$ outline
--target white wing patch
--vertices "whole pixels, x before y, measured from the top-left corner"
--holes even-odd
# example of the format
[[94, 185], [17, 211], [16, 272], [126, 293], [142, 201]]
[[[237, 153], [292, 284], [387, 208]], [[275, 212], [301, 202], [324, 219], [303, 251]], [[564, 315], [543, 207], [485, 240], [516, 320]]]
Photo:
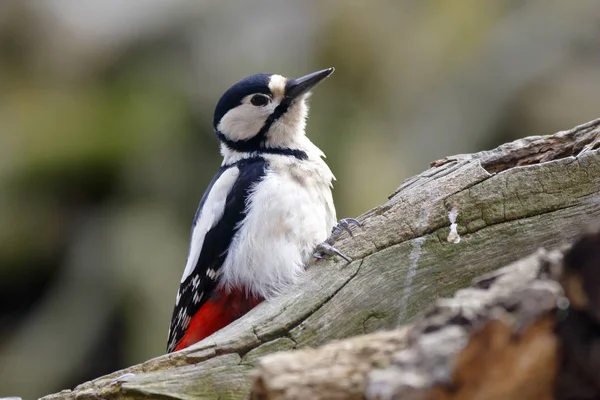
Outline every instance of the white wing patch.
[[217, 224], [221, 218], [224, 212], [226, 199], [239, 175], [239, 170], [235, 165], [222, 173], [212, 187], [200, 212], [192, 233], [190, 249], [185, 269], [181, 281], [183, 283], [187, 277], [191, 275], [198, 260], [203, 244], [207, 232]]

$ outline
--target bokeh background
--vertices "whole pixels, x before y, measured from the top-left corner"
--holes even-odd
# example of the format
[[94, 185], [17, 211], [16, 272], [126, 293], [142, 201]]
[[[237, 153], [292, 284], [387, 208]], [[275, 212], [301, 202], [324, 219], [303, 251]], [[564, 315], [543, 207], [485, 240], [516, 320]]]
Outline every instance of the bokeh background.
[[294, 77], [334, 65], [337, 72], [314, 92], [308, 135], [323, 149], [338, 180], [334, 191], [339, 216], [354, 216], [382, 202], [406, 178], [427, 168], [429, 162], [446, 155], [479, 151], [522, 136], [554, 133], [600, 116], [600, 2], [593, 0], [381, 0], [229, 1], [174, 0], [3, 0], [0, 4], [0, 396], [19, 395], [31, 399], [164, 353], [171, 309], [186, 256], [190, 223], [201, 195], [220, 162], [217, 142], [210, 127], [213, 107], [221, 93], [240, 78], [258, 72], [273, 72]]

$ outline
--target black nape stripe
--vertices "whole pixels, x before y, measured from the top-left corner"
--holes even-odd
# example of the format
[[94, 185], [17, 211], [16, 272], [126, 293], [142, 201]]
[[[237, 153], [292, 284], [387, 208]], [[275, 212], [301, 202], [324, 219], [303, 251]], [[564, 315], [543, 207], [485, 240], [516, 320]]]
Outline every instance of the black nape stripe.
[[220, 142], [226, 144], [230, 149], [241, 152], [253, 152], [259, 150], [263, 145], [262, 140], [254, 140], [257, 138], [256, 136], [250, 139], [246, 140], [242, 140], [234, 141], [227, 138], [223, 133], [216, 129], [216, 134]]
[[283, 148], [275, 147], [265, 147], [260, 144], [257, 146], [248, 143], [250, 141], [234, 141], [227, 139], [223, 133], [219, 131], [215, 131], [220, 141], [233, 150], [244, 153], [256, 153], [257, 155], [264, 154], [272, 154], [296, 157], [299, 160], [307, 160], [308, 156], [306, 152], [298, 149]]

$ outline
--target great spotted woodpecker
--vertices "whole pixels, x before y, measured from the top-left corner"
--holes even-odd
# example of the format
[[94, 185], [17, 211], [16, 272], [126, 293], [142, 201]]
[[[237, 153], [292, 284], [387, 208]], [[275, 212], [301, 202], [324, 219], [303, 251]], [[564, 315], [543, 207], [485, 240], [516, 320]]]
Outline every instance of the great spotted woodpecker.
[[202, 198], [194, 218], [187, 261], [176, 300], [169, 331], [167, 352], [176, 351], [196, 343], [240, 317], [265, 299], [273, 297], [298, 280], [312, 256], [321, 257], [325, 253], [346, 257], [332, 246], [332, 239], [344, 229], [349, 231], [349, 224], [359, 224], [356, 220], [346, 219], [337, 224], [331, 189], [334, 176], [323, 160], [325, 154], [304, 135], [308, 109], [306, 101], [310, 89], [334, 72], [330, 68], [296, 79], [290, 79], [274, 74], [256, 74], [241, 80], [223, 94], [214, 111], [213, 127], [221, 144], [222, 164]]

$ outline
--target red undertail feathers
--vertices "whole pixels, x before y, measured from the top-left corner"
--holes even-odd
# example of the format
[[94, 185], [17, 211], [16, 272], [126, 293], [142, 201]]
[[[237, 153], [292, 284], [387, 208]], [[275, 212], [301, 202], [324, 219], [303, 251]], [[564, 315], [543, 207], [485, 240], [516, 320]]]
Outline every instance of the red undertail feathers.
[[245, 288], [228, 290], [221, 290], [214, 294], [211, 299], [207, 300], [191, 319], [188, 328], [186, 332], [173, 351], [180, 350], [200, 341], [226, 326], [242, 316], [263, 301], [263, 298], [258, 297], [248, 294]]

